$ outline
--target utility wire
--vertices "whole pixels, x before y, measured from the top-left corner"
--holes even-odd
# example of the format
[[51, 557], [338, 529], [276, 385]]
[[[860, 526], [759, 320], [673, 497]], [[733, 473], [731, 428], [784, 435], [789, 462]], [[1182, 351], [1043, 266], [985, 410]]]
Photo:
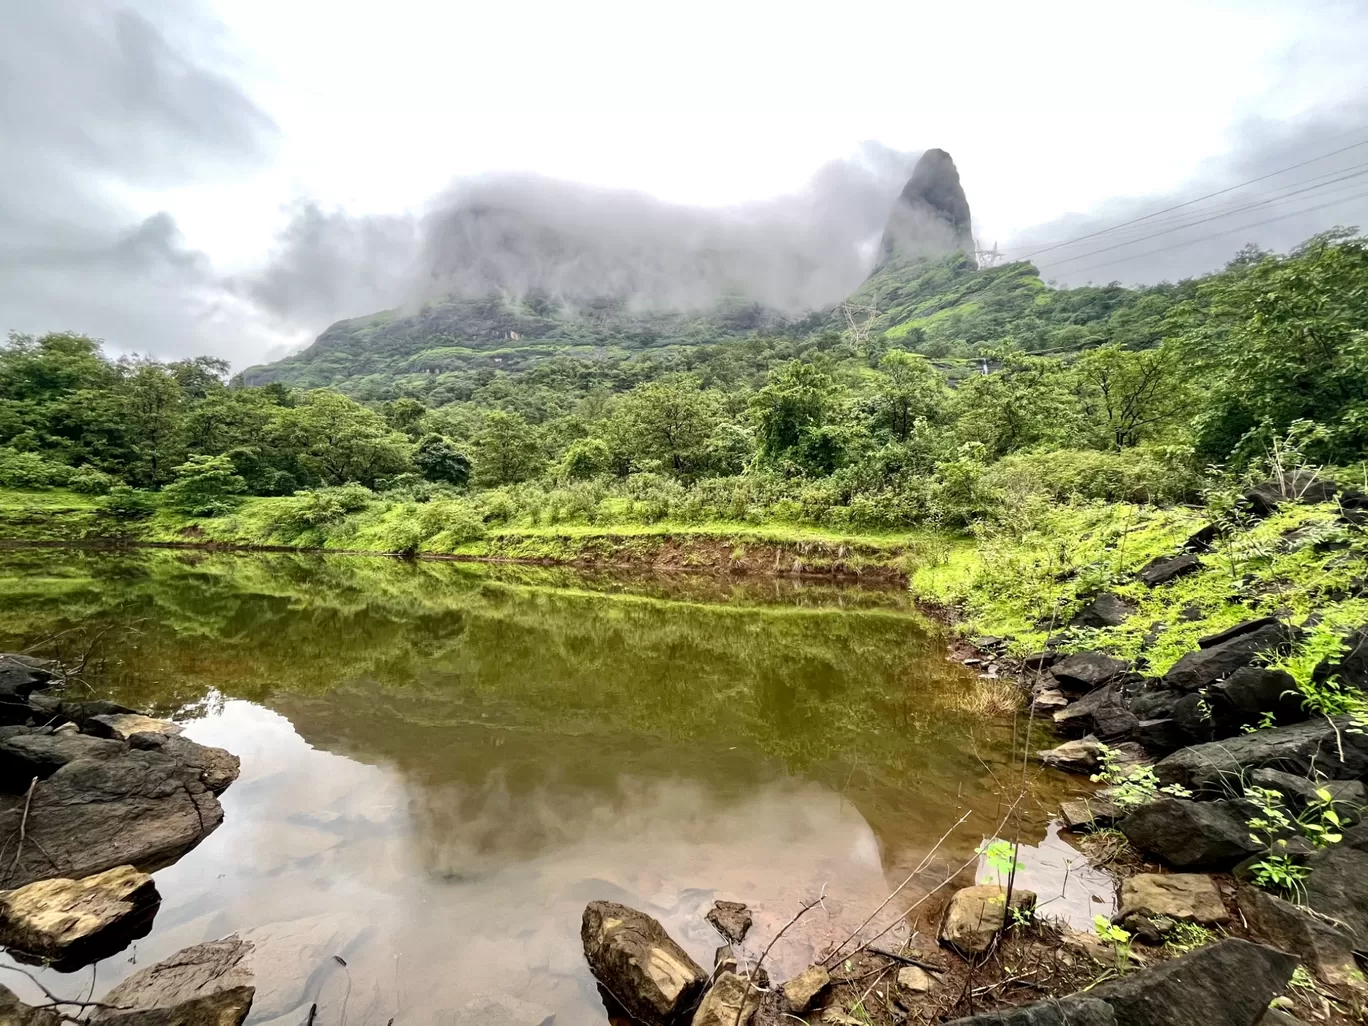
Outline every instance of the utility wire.
[[[1028, 260], [1039, 254], [1103, 235], [1134, 224], [1217, 197], [1320, 161], [1368, 145], [1368, 138], [1357, 142], [1237, 184], [1133, 219], [1128, 221], [1069, 240], [1043, 247], [1025, 255], [1019, 259]], [[1358, 131], [1368, 127], [1363, 125]]]

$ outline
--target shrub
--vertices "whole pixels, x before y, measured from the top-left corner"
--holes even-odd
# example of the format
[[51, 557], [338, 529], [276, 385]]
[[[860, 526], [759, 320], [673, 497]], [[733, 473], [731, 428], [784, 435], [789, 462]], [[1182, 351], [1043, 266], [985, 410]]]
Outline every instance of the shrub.
[[1166, 504], [1193, 497], [1199, 485], [1199, 479], [1193, 468], [1190, 450], [1146, 446], [1119, 452], [1088, 450], [1062, 450], [1012, 454], [992, 466], [983, 477], [988, 485], [1008, 495], [1019, 495], [1032, 492], [1044, 494], [1058, 501], [1080, 498], [1098, 500]]
[[280, 526], [296, 533], [321, 528], [341, 522], [347, 515], [366, 508], [374, 498], [374, 493], [362, 486], [354, 484], [299, 493], [284, 505], [278, 516]]
[[152, 515], [156, 510], [156, 504], [150, 495], [143, 491], [134, 489], [126, 485], [120, 484], [112, 487], [98, 507], [104, 514], [119, 520], [130, 521], [144, 519]]
[[430, 537], [440, 534], [445, 534], [451, 545], [482, 538], [486, 532], [484, 521], [475, 506], [463, 499], [440, 499], [421, 505], [416, 515], [423, 537]]
[[72, 490], [82, 494], [97, 495], [108, 495], [113, 488], [120, 483], [117, 478], [91, 467], [81, 467], [74, 471], [67, 482], [67, 486]]
[[173, 471], [176, 479], [163, 490], [165, 504], [169, 508], [196, 516], [219, 516], [231, 511], [235, 506], [234, 498], [246, 490], [246, 481], [237, 474], [231, 458], [227, 456], [194, 455]]
[[71, 468], [44, 458], [36, 453], [18, 451], [7, 447], [0, 449], [0, 486], [14, 488], [33, 488], [56, 487], [67, 483], [72, 473]]

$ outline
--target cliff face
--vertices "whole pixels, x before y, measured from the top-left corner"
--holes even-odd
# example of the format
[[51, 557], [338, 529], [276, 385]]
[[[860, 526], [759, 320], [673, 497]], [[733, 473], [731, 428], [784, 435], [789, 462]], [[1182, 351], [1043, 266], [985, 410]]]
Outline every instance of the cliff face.
[[890, 214], [881, 242], [880, 264], [899, 256], [912, 257], [932, 256], [961, 249], [972, 257], [975, 250], [970, 209], [957, 169], [950, 155], [942, 149], [930, 149], [922, 155]]

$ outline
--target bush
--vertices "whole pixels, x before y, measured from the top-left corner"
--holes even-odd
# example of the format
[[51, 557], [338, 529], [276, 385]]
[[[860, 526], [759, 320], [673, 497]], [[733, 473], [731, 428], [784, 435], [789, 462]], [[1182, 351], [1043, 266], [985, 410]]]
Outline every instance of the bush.
[[283, 506], [278, 518], [279, 526], [296, 533], [321, 528], [341, 522], [349, 514], [365, 509], [374, 498], [374, 493], [361, 485], [347, 485], [299, 493]]
[[82, 494], [97, 495], [108, 495], [113, 488], [120, 483], [117, 478], [91, 467], [81, 467], [74, 471], [67, 482], [67, 487], [74, 491]]
[[1010, 496], [1040, 493], [1059, 501], [1082, 499], [1162, 504], [1180, 501], [1195, 496], [1199, 483], [1189, 449], [1144, 446], [1120, 452], [1089, 450], [1062, 450], [1014, 454], [1003, 458], [984, 475], [984, 482]]
[[231, 512], [235, 505], [235, 498], [246, 490], [246, 481], [237, 474], [231, 458], [227, 456], [194, 455], [173, 470], [176, 480], [163, 490], [165, 505], [169, 508], [195, 516], [218, 516]]
[[440, 499], [421, 505], [416, 515], [419, 526], [424, 538], [445, 534], [449, 543], [454, 545], [481, 538], [486, 534], [485, 524], [478, 510], [469, 502], [463, 499]]
[[112, 487], [98, 508], [106, 515], [118, 520], [133, 521], [150, 517], [156, 510], [156, 504], [150, 495], [143, 491], [134, 489], [126, 485], [120, 484]]
[[35, 488], [56, 487], [65, 485], [71, 477], [71, 468], [48, 460], [36, 453], [18, 451], [7, 447], [0, 449], [0, 486], [12, 488]]

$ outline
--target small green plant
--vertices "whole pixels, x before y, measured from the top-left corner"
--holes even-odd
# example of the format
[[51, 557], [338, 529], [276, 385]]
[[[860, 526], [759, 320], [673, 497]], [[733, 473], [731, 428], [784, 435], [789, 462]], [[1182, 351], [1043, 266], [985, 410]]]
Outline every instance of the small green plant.
[[1114, 924], [1104, 915], [1098, 914], [1093, 921], [1098, 937], [1103, 943], [1112, 945], [1116, 958], [1116, 967], [1119, 972], [1123, 972], [1131, 957], [1132, 936], [1130, 932], [1121, 927]]
[[1303, 834], [1317, 847], [1325, 847], [1331, 844], [1337, 843], [1343, 839], [1343, 821], [1334, 808], [1336, 803], [1331, 792], [1324, 788], [1316, 788], [1315, 796], [1297, 822]]
[[1274, 713], [1270, 711], [1263, 714], [1257, 723], [1244, 725], [1241, 729], [1243, 733], [1248, 734], [1263, 729], [1270, 729], [1276, 726], [1276, 717]]
[[1005, 840], [996, 839], [979, 845], [975, 850], [976, 854], [980, 855], [997, 876], [999, 885], [1003, 885], [1004, 879], [1011, 876], [1015, 871], [1024, 868], [1024, 864], [1016, 859], [1016, 845]]
[[1317, 992], [1318, 988], [1315, 979], [1305, 966], [1299, 964], [1295, 968], [1287, 986], [1293, 989], [1313, 992]]
[[1265, 856], [1251, 867], [1251, 878], [1257, 886], [1285, 893], [1296, 893], [1308, 871], [1286, 852], [1287, 837], [1294, 833], [1293, 821], [1283, 808], [1283, 794], [1275, 789], [1247, 785], [1244, 791], [1245, 798], [1257, 806], [1258, 813], [1247, 821], [1251, 838], [1265, 850]]
[[1103, 744], [1099, 751], [1100, 771], [1091, 776], [1091, 781], [1105, 783], [1110, 787], [1110, 800], [1121, 809], [1131, 809], [1155, 800], [1161, 795], [1185, 798], [1192, 797], [1192, 792], [1178, 783], [1161, 787], [1152, 766], [1122, 766], [1119, 752]]
[[1197, 923], [1188, 921], [1177, 921], [1165, 938], [1165, 948], [1175, 954], [1180, 954], [1206, 945], [1215, 940], [1215, 935], [1210, 929]]

